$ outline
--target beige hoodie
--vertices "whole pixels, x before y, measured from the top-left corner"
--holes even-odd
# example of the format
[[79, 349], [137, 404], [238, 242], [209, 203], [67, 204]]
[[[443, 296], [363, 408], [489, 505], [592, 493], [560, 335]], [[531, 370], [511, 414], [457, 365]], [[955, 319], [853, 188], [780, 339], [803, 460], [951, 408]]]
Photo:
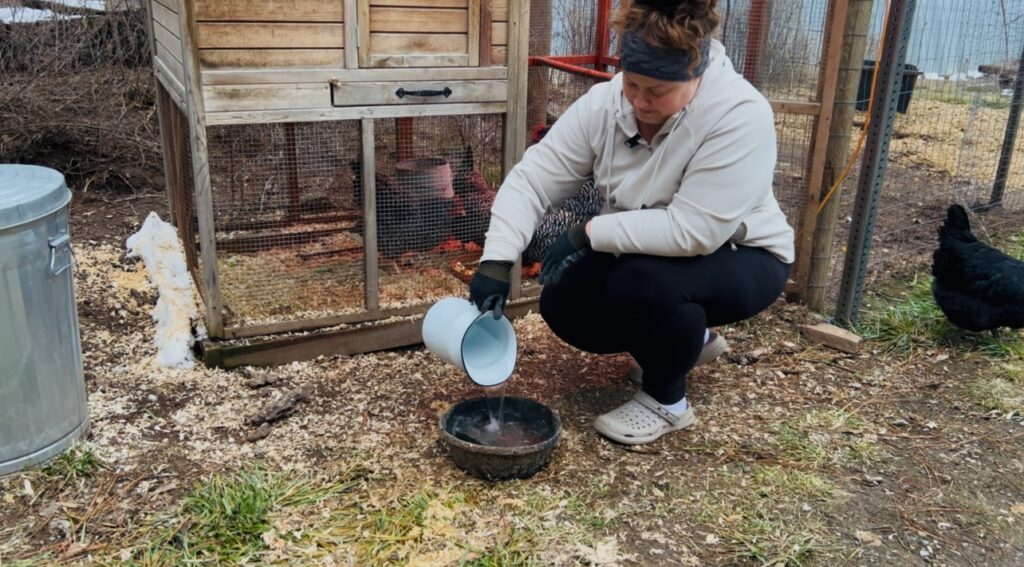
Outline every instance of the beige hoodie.
[[632, 107], [623, 95], [621, 73], [593, 88], [569, 107], [541, 142], [529, 148], [504, 181], [495, 199], [482, 259], [512, 261], [522, 254], [545, 211], [567, 199], [591, 176], [606, 199], [603, 212], [592, 221], [590, 239], [594, 250], [618, 254], [635, 253], [663, 256], [708, 255], [730, 241], [743, 246], [764, 248], [786, 263], [794, 261], [793, 231], [771, 192], [777, 151], [773, 113], [767, 100], [734, 69], [720, 42], [712, 41], [710, 63], [694, 98], [684, 110], [669, 118], [649, 145], [642, 140], [632, 149], [625, 144], [638, 133]]

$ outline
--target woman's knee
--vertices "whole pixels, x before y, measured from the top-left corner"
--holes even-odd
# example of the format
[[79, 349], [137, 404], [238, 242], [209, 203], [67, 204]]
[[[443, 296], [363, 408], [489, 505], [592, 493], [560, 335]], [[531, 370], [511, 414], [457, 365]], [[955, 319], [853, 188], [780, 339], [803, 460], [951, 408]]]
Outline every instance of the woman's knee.
[[658, 310], [680, 302], [681, 298], [678, 293], [678, 286], [671, 285], [670, 274], [659, 265], [659, 259], [651, 256], [631, 256], [622, 258], [616, 268], [609, 273], [605, 288], [605, 298], [608, 305], [627, 314], [641, 311]]

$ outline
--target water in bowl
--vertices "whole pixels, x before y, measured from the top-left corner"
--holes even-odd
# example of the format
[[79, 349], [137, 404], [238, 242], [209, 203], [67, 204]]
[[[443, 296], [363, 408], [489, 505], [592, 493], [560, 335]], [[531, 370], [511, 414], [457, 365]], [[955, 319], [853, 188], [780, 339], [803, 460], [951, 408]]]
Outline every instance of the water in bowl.
[[493, 397], [489, 395], [486, 404], [479, 405], [464, 413], [451, 416], [452, 423], [449, 430], [456, 438], [479, 445], [497, 447], [524, 447], [542, 443], [550, 437], [550, 428], [548, 423], [536, 416], [526, 416], [514, 408], [504, 408], [504, 387], [497, 402], [498, 412], [494, 411], [492, 401]]

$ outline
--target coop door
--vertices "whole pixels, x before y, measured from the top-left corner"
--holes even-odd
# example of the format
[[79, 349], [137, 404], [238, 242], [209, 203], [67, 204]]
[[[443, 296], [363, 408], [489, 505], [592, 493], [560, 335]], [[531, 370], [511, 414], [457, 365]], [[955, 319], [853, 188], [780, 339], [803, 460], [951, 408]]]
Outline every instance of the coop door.
[[[360, 28], [359, 67], [475, 67], [481, 64], [481, 45], [485, 48], [484, 60], [489, 59], [491, 48], [491, 0], [359, 0]], [[482, 42], [481, 29], [486, 29]]]

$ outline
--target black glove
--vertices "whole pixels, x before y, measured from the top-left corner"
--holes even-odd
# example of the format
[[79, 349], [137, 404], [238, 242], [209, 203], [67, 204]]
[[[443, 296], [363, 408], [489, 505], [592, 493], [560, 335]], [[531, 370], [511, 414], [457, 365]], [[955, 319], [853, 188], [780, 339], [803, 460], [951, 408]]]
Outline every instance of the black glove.
[[590, 240], [585, 231], [586, 223], [579, 223], [572, 226], [550, 245], [542, 261], [542, 270], [538, 281], [543, 285], [555, 284], [559, 281], [566, 267], [580, 258], [590, 249]]
[[505, 261], [495, 261], [489, 260], [481, 262], [469, 286], [470, 295], [469, 299], [482, 312], [493, 310], [494, 319], [500, 319], [510, 291], [510, 282], [513, 263]]

